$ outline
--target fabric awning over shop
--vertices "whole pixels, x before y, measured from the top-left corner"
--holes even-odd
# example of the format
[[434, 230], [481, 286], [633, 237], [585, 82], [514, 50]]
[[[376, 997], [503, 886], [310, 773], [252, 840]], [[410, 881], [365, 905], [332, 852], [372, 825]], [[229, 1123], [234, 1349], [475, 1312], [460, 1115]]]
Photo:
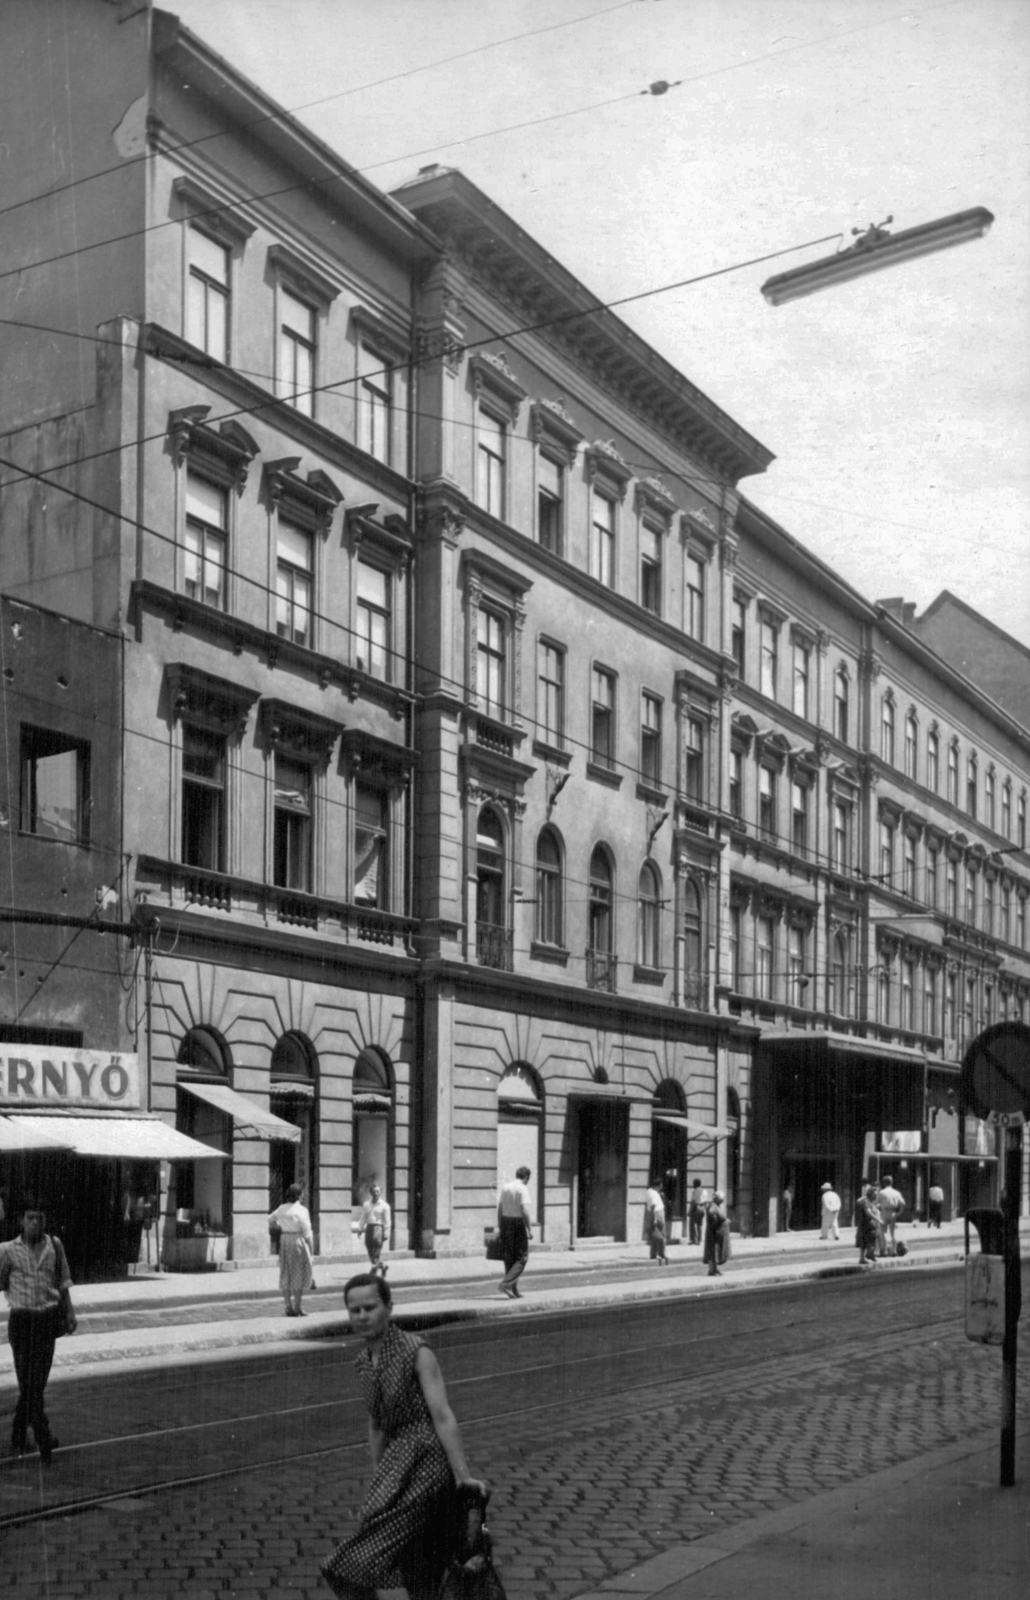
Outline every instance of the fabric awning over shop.
[[662, 1109], [654, 1109], [651, 1120], [663, 1122], [684, 1130], [692, 1137], [707, 1137], [713, 1140], [731, 1137], [735, 1130], [722, 1126], [704, 1124], [691, 1119], [685, 1115], [672, 1110]]
[[30, 1118], [23, 1119], [27, 1125], [23, 1127], [19, 1118], [0, 1117], [0, 1155], [10, 1153], [29, 1151], [42, 1151], [71, 1148], [70, 1143], [55, 1136], [51, 1137], [45, 1131], [33, 1125], [40, 1119]]
[[9, 1119], [31, 1134], [43, 1134], [51, 1145], [60, 1145], [84, 1156], [149, 1160], [177, 1160], [230, 1159], [227, 1155], [181, 1133], [155, 1117], [93, 1117], [36, 1115], [18, 1115]]
[[233, 1089], [221, 1084], [189, 1084], [180, 1082], [179, 1087], [194, 1096], [210, 1104], [231, 1117], [237, 1130], [242, 1136], [268, 1141], [301, 1142], [301, 1129], [266, 1110]]
[[759, 1044], [761, 1048], [772, 1048], [778, 1055], [789, 1049], [802, 1050], [821, 1049], [834, 1056], [874, 1057], [936, 1067], [945, 1065], [939, 1058], [931, 1056], [921, 1049], [872, 1038], [830, 1031], [825, 1032], [796, 1030], [771, 1031], [762, 1034]]

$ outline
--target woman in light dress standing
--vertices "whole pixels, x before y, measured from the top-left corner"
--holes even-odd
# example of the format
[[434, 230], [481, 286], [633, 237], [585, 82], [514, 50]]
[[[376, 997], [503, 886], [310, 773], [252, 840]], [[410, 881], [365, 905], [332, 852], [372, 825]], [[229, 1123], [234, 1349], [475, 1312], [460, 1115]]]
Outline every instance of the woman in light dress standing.
[[313, 1232], [309, 1210], [301, 1203], [304, 1191], [302, 1185], [294, 1183], [287, 1189], [287, 1199], [268, 1218], [270, 1228], [279, 1228], [280, 1290], [283, 1296], [287, 1316], [306, 1316], [301, 1307], [302, 1293], [312, 1285]]

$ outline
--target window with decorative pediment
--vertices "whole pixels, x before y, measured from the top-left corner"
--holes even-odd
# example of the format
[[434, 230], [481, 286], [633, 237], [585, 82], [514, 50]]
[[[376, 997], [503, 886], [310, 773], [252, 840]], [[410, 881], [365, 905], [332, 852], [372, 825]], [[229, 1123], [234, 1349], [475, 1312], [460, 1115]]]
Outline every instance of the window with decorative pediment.
[[705, 555], [696, 547], [688, 546], [685, 556], [685, 630], [691, 638], [703, 643], [705, 639], [706, 625], [706, 594], [708, 563]]
[[987, 827], [993, 830], [996, 824], [996, 779], [993, 767], [989, 767], [984, 776], [984, 821]]
[[655, 476], [638, 479], [635, 495], [639, 532], [639, 602], [644, 609], [658, 616], [663, 615], [664, 563], [664, 548], [677, 508], [675, 502], [660, 479]]
[[978, 797], [978, 766], [975, 752], [971, 752], [967, 758], [966, 779], [966, 810], [969, 816], [975, 819], [977, 815]]
[[520, 408], [526, 392], [502, 355], [490, 352], [481, 352], [471, 358], [468, 365], [475, 398], [474, 438], [476, 503], [492, 516], [504, 521], [507, 513], [510, 437], [518, 419]]
[[957, 806], [959, 802], [959, 752], [957, 738], [949, 742], [947, 754], [947, 799], [953, 805]]
[[918, 747], [918, 723], [915, 711], [911, 709], [907, 714], [905, 724], [905, 775], [914, 781], [917, 777]]
[[[271, 793], [271, 824], [266, 861], [269, 882], [277, 888], [304, 894], [319, 893], [324, 876], [325, 844], [325, 775], [340, 729], [340, 723], [282, 701], [271, 699], [261, 701], [261, 721]], [[284, 899], [279, 901], [279, 921], [303, 921]]]
[[416, 759], [414, 751], [357, 728], [344, 730], [340, 743], [342, 768], [349, 776], [350, 811], [352, 824], [348, 899], [358, 906], [399, 915], [405, 912], [405, 801], [410, 775]]
[[233, 351], [233, 280], [244, 247], [254, 228], [235, 206], [225, 204], [228, 198], [182, 174], [172, 182], [172, 210], [183, 224], [184, 250], [183, 334], [190, 343], [218, 362], [229, 363]]
[[[236, 870], [242, 845], [238, 825], [233, 829], [239, 807], [238, 774], [232, 755], [242, 740], [257, 693], [186, 664], [171, 664], [165, 668], [169, 711], [173, 730], [172, 751], [179, 773], [173, 793], [171, 850], [185, 866], [218, 874]], [[187, 898], [221, 906], [218, 894], [193, 893], [187, 884]]]
[[466, 551], [462, 563], [467, 628], [466, 667], [469, 700], [481, 715], [509, 726], [519, 717], [521, 707], [522, 642], [525, 613], [523, 597], [530, 585], [523, 577], [480, 552]]
[[850, 723], [850, 681], [846, 667], [841, 663], [834, 675], [834, 733], [841, 742], [847, 743], [849, 739]]
[[939, 787], [939, 735], [936, 728], [931, 728], [927, 735], [927, 748], [926, 785], [936, 795]]
[[1005, 838], [1012, 839], [1012, 784], [1010, 779], [1006, 778], [1002, 786], [1001, 809], [1001, 831]]
[[410, 357], [410, 347], [405, 334], [392, 328], [381, 318], [362, 307], [356, 307], [350, 312], [356, 350], [357, 378], [355, 397], [357, 416], [356, 435], [358, 446], [388, 466], [394, 457], [394, 436], [396, 425], [398, 368]]
[[888, 691], [883, 697], [881, 704], [881, 747], [880, 751], [881, 759], [888, 765], [894, 765], [895, 757], [895, 706], [892, 694]]
[[258, 445], [241, 425], [230, 419], [216, 427], [206, 422], [211, 406], [199, 405], [170, 411], [168, 426], [172, 457], [179, 474], [181, 511], [177, 559], [176, 588], [189, 599], [219, 611], [233, 608], [227, 575], [231, 572], [235, 504], [246, 483], [250, 465], [258, 452]]
[[530, 413], [531, 436], [535, 444], [536, 486], [536, 535], [541, 547], [560, 557], [565, 554], [567, 488], [568, 474], [575, 462], [582, 434], [559, 400], [540, 400], [533, 403]]
[[310, 650], [322, 643], [319, 610], [321, 550], [343, 495], [323, 471], [315, 469], [306, 479], [299, 477], [300, 458], [286, 458], [266, 463], [264, 473], [266, 495], [273, 512], [273, 534], [275, 553], [274, 631], [280, 639]]
[[619, 510], [633, 471], [622, 458], [612, 442], [598, 441], [586, 451], [586, 468], [590, 491], [590, 520], [588, 536], [588, 574], [607, 588], [616, 588], [618, 564]]

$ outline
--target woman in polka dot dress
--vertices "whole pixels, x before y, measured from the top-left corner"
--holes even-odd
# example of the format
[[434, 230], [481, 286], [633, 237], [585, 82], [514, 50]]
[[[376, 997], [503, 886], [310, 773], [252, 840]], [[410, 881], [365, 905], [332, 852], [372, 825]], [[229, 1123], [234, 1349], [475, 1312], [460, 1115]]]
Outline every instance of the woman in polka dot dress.
[[336, 1548], [323, 1564], [322, 1573], [335, 1595], [344, 1600], [413, 1600], [436, 1595], [455, 1537], [458, 1514], [456, 1490], [466, 1486], [486, 1496], [486, 1485], [470, 1476], [459, 1431], [435, 1356], [422, 1340], [392, 1327], [391, 1290], [381, 1277], [361, 1273], [345, 1285], [344, 1298], [353, 1330], [366, 1342], [356, 1364], [369, 1414], [369, 1441], [374, 1474], [363, 1505], [358, 1533]]

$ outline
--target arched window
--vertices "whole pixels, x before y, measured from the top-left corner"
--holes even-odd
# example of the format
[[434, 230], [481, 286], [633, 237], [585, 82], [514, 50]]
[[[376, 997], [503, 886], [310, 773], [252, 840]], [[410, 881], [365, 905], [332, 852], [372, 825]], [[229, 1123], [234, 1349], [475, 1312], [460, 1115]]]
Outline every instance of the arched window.
[[614, 991], [616, 984], [616, 960], [613, 949], [614, 931], [613, 921], [614, 877], [611, 859], [605, 847], [598, 844], [593, 851], [590, 860], [588, 890], [588, 947], [586, 957], [586, 973], [588, 986]]
[[685, 1206], [685, 1192], [689, 1155], [689, 1131], [686, 1125], [687, 1101], [685, 1089], [678, 1080], [667, 1078], [655, 1087], [652, 1102], [651, 1153], [650, 1172], [651, 1181], [661, 1190], [665, 1199], [668, 1229], [674, 1221], [682, 1224]]
[[[233, 1147], [233, 1124], [230, 1115], [188, 1091], [189, 1083], [228, 1083], [231, 1076], [231, 1059], [226, 1044], [212, 1028], [193, 1027], [184, 1036], [177, 1055], [176, 1129], [224, 1156], [231, 1156]], [[229, 1234], [232, 1230], [232, 1162], [228, 1159], [176, 1163], [173, 1168], [175, 1193], [174, 1205], [179, 1220], [188, 1230], [198, 1228], [208, 1233]]]
[[538, 836], [536, 855], [536, 902], [535, 935], [538, 942], [557, 947], [563, 946], [563, 891], [561, 846], [556, 831], [550, 827], [545, 827]]
[[356, 1211], [368, 1197], [372, 1182], [378, 1183], [387, 1201], [393, 1206], [393, 1170], [392, 1151], [395, 1095], [392, 1067], [387, 1055], [376, 1046], [366, 1046], [354, 1062], [352, 1082], [353, 1144], [352, 1181], [352, 1200]]
[[481, 964], [506, 970], [510, 968], [511, 952], [506, 913], [506, 883], [503, 824], [497, 811], [492, 806], [484, 806], [477, 815], [476, 862], [477, 888], [476, 894], [477, 954]]
[[731, 1085], [726, 1092], [726, 1125], [729, 1133], [726, 1142], [726, 1198], [727, 1208], [731, 1209], [737, 1206], [739, 1197], [740, 1175], [740, 1134], [741, 1116], [739, 1094]]
[[894, 765], [895, 749], [895, 711], [892, 697], [889, 692], [883, 697], [881, 709], [881, 757], [884, 762], [890, 765]]
[[694, 881], [688, 881], [683, 887], [683, 977], [684, 1005], [700, 1009], [706, 1005], [706, 973], [703, 958], [702, 929], [702, 902], [699, 887]]
[[847, 744], [849, 736], [849, 695], [850, 685], [846, 667], [842, 664], [837, 670], [834, 677], [834, 730], [837, 738]]
[[905, 731], [905, 775], [914, 780], [917, 776], [918, 748], [918, 724], [915, 710], [910, 710], [906, 718]]
[[640, 873], [638, 883], [638, 962], [642, 966], [656, 970], [660, 965], [660, 883], [657, 870], [653, 863], [645, 862]]
[[290, 1185], [297, 1182], [303, 1185], [307, 1195], [306, 1203], [317, 1229], [318, 1196], [315, 1163], [317, 1146], [316, 1127], [316, 1089], [317, 1063], [314, 1051], [306, 1038], [298, 1032], [288, 1032], [280, 1037], [272, 1051], [270, 1075], [270, 1111], [301, 1130], [301, 1140], [296, 1144], [283, 1140], [273, 1141], [269, 1147], [269, 1211], [275, 1209], [283, 1200]]
[[541, 1199], [543, 1192], [543, 1142], [544, 1096], [540, 1080], [532, 1068], [523, 1063], [513, 1063], [506, 1068], [498, 1084], [497, 1125], [497, 1187], [513, 1178], [520, 1167], [528, 1167], [532, 1176], [528, 1185], [534, 1221], [540, 1221], [539, 1237], [543, 1237]]

